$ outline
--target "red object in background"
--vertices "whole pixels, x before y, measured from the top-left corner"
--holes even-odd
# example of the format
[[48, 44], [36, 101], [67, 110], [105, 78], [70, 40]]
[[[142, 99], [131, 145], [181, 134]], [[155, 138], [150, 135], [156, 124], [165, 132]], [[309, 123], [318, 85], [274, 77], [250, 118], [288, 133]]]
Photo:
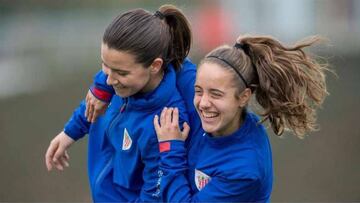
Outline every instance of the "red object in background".
[[195, 19], [194, 28], [193, 26], [195, 37], [195, 42], [199, 47], [202, 52], [208, 52], [214, 48], [218, 46], [231, 41], [231, 40], [235, 41], [235, 39], [231, 39], [232, 34], [231, 19], [221, 8], [220, 6], [216, 5], [210, 5], [205, 7], [199, 11], [194, 19]]

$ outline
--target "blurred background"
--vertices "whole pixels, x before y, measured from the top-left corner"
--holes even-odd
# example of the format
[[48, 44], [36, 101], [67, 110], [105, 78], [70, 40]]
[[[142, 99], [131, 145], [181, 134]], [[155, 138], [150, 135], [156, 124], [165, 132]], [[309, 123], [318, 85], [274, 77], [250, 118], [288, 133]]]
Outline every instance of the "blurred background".
[[87, 202], [91, 200], [87, 176], [87, 138], [78, 141], [69, 151], [71, 158], [70, 168], [63, 172], [47, 172], [44, 163], [44, 156], [50, 140], [60, 132], [73, 110], [85, 96], [93, 76], [100, 68], [100, 45], [103, 31], [116, 15], [130, 9], [141, 7], [153, 12], [163, 3], [173, 3], [183, 10], [191, 22], [195, 38], [190, 56], [197, 64], [203, 55], [212, 48], [225, 43], [233, 44], [238, 35], [247, 33], [272, 35], [283, 42], [289, 44], [310, 35], [318, 34], [328, 38], [329, 43], [309, 50], [327, 59], [339, 78], [329, 74], [327, 80], [330, 94], [319, 113], [318, 119], [321, 129], [301, 140], [291, 135], [286, 135], [281, 138], [269, 133], [272, 144], [275, 174], [272, 202], [329, 202], [360, 201], [360, 127], [358, 123], [360, 98], [360, 0], [279, 0], [159, 1], [110, 0], [106, 1], [84, 0], [67, 1], [27, 0], [0, 0], [0, 197], [0, 202], [24, 201], [59, 202]]

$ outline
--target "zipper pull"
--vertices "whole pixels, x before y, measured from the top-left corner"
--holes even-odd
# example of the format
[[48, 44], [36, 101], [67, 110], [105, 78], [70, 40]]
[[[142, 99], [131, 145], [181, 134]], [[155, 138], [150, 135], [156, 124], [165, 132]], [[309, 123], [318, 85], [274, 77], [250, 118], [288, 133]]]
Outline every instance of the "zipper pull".
[[123, 105], [121, 106], [120, 113], [123, 113], [125, 111], [128, 100], [129, 99], [125, 98], [125, 101]]

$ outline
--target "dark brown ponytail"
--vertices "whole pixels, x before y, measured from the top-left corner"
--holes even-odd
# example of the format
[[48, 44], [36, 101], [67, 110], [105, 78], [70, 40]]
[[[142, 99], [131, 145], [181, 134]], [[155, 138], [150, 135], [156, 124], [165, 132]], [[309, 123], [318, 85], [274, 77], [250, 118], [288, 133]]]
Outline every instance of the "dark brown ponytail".
[[174, 6], [170, 5], [162, 5], [159, 10], [160, 14], [155, 15], [142, 9], [137, 9], [129, 11], [115, 18], [113, 22], [106, 28], [103, 38], [103, 42], [109, 47], [121, 51], [126, 51], [136, 56], [136, 61], [142, 64], [146, 67], [150, 66], [155, 58], [160, 57], [164, 60], [164, 65], [171, 62], [177, 70], [178, 70], [189, 52], [191, 44], [191, 31], [189, 23], [181, 11]]
[[186, 57], [189, 53], [192, 41], [192, 35], [190, 25], [188, 21], [184, 15], [179, 9], [172, 5], [164, 5], [159, 8], [160, 12], [164, 14], [165, 20], [168, 25], [170, 29], [171, 37], [171, 47], [170, 45], [167, 58], [171, 60], [172, 64], [174, 65], [177, 70], [181, 65]]

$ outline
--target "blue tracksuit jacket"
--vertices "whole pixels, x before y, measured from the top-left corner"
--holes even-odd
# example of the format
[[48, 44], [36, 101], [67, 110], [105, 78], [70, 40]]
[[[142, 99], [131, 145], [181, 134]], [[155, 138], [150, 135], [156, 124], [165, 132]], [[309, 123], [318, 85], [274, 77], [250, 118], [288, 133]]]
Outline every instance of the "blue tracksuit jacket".
[[271, 149], [269, 141], [264, 127], [258, 123], [258, 117], [252, 113], [247, 113], [244, 121], [240, 129], [230, 135], [222, 137], [213, 137], [206, 133], [193, 135], [188, 155], [186, 151], [184, 142], [180, 141], [170, 141], [170, 148], [169, 143], [163, 142], [159, 145], [167, 144], [168, 150], [161, 153], [160, 168], [162, 171], [162, 177], [160, 186], [164, 201], [169, 202], [269, 202], [272, 186], [273, 177]]
[[[197, 201], [204, 202], [208, 201], [233, 202], [247, 202], [252, 201], [265, 202], [269, 201], [272, 187], [272, 171], [271, 148], [265, 131], [262, 125], [257, 125], [258, 120], [257, 116], [248, 112], [245, 121], [240, 129], [232, 135], [220, 138], [214, 138], [204, 133], [201, 127], [201, 122], [199, 117], [193, 104], [194, 92], [194, 86], [196, 75], [196, 69], [189, 59], [184, 62], [182, 69], [177, 74], [177, 87], [185, 101], [189, 117], [191, 131], [186, 143], [179, 141], [171, 141], [171, 151], [161, 153], [162, 158], [160, 163], [162, 168], [161, 173], [161, 190], [164, 201], [176, 202], [181, 201]], [[113, 94], [111, 87], [106, 86], [106, 76], [100, 73], [97, 77], [102, 79], [100, 83], [95, 83], [95, 86], [106, 91], [110, 94]]]
[[180, 122], [188, 121], [185, 104], [181, 96], [176, 87], [176, 75], [174, 70], [170, 64], [163, 79], [158, 87], [151, 92], [144, 94], [137, 94], [127, 98], [122, 98], [118, 96], [113, 96], [110, 104], [105, 114], [102, 116], [93, 124], [88, 123], [84, 117], [85, 107], [85, 102], [82, 102], [65, 127], [65, 133], [76, 140], [89, 133], [88, 158], [88, 172], [93, 200], [97, 202], [101, 202], [156, 201], [160, 201], [159, 176], [158, 164], [159, 158], [159, 152], [157, 138], [153, 124], [153, 119], [156, 114], [160, 115], [161, 110], [166, 106], [178, 107], [180, 112]]
[[[183, 63], [181, 68], [176, 74], [176, 84], [177, 88], [181, 95], [185, 103], [187, 111], [188, 117], [189, 115], [190, 135], [186, 142], [190, 142], [192, 135], [197, 134], [202, 132], [201, 123], [195, 108], [193, 104], [193, 101], [195, 93], [194, 88], [196, 76], [196, 65], [192, 63], [192, 61], [188, 58], [186, 58]], [[96, 75], [94, 79], [94, 85], [90, 89], [94, 96], [103, 101], [108, 102], [115, 93], [114, 89], [110, 86], [106, 84], [107, 75], [106, 75], [100, 70]], [[102, 93], [106, 93], [105, 95], [101, 94], [98, 94], [99, 90]]]

